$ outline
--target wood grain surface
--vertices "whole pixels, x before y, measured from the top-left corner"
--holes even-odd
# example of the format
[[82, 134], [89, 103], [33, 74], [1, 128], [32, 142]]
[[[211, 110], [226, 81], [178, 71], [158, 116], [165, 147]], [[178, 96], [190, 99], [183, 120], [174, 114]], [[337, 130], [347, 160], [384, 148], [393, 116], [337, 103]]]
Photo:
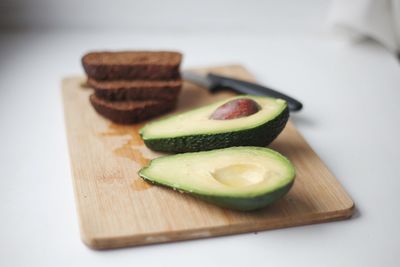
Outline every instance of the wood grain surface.
[[[281, 135], [270, 146], [289, 158], [296, 168], [296, 181], [288, 195], [266, 208], [255, 212], [238, 212], [220, 208], [183, 194], [164, 188], [147, 184], [137, 174], [138, 170], [152, 159], [161, 155], [151, 151], [145, 147], [137, 131], [143, 124], [124, 126], [114, 124], [98, 115], [90, 105], [88, 98], [92, 90], [85, 86], [85, 76], [66, 77], [62, 83], [62, 89], [65, 113], [65, 117], [77, 210], [79, 215], [82, 240], [91, 248], [102, 249], [201, 238], [323, 222], [348, 218], [352, 215], [354, 204], [349, 196], [290, 121]], [[211, 93], [185, 81], [177, 111], [183, 111], [232, 96], [230, 92]], [[204, 69], [198, 71], [212, 71], [229, 76], [250, 80], [255, 80], [244, 68], [238, 65]]]

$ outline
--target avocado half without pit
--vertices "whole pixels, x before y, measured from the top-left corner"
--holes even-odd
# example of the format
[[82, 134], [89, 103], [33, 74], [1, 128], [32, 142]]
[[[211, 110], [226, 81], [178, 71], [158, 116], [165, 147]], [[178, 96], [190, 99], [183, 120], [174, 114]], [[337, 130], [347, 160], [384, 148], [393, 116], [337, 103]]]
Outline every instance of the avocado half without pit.
[[259, 209], [264, 207], [286, 194], [290, 189], [294, 181], [295, 171], [290, 161], [280, 154], [268, 148], [256, 147], [232, 147], [208, 151], [180, 154], [162, 157], [152, 160], [149, 165], [139, 171], [139, 175], [147, 181], [175, 189], [222, 207], [244, 211]]
[[284, 128], [288, 120], [289, 112], [286, 101], [274, 98], [255, 96], [238, 96], [212, 104], [176, 115], [175, 115], [146, 124], [140, 131], [142, 137], [146, 146], [153, 150], [158, 151], [174, 153], [202, 151], [235, 146], [266, 146], [274, 140]]

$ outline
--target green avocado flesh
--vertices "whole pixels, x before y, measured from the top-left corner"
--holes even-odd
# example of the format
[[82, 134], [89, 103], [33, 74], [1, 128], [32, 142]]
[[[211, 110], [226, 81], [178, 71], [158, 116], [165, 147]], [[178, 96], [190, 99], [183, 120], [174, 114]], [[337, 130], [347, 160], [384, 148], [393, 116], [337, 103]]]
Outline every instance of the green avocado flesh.
[[[146, 146], [153, 150], [174, 153], [202, 151], [235, 146], [265, 146], [271, 143], [279, 134], [285, 126], [289, 116], [287, 104], [284, 100], [275, 98], [252, 96], [247, 95], [245, 96], [238, 96], [180, 114], [175, 115], [146, 124], [140, 131], [142, 137]], [[246, 117], [227, 120], [216, 120], [210, 119], [211, 114], [220, 106], [232, 100], [241, 98], [248, 98], [257, 102], [261, 109], [257, 112]]]
[[290, 189], [294, 181], [295, 171], [290, 161], [276, 151], [267, 148], [257, 147], [233, 147], [208, 151], [188, 153], [162, 157], [152, 160], [148, 166], [141, 169], [138, 174], [147, 181], [174, 189], [186, 193], [222, 207], [245, 211], [259, 209], [264, 207], [286, 194]]

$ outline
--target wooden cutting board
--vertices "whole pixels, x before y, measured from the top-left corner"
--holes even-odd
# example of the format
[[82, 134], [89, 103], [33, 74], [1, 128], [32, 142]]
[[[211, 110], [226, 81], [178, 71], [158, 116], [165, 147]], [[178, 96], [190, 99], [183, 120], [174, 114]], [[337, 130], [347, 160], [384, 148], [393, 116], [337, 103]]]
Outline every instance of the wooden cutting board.
[[[85, 86], [85, 77], [80, 76], [63, 79], [62, 86], [66, 125], [77, 208], [79, 215], [82, 239], [90, 247], [100, 249], [209, 237], [316, 223], [348, 218], [352, 215], [354, 203], [336, 179], [302, 137], [290, 121], [281, 135], [270, 146], [288, 157], [293, 163], [297, 172], [295, 184], [288, 195], [265, 209], [253, 212], [237, 212], [217, 207], [186, 195], [164, 188], [147, 184], [137, 175], [137, 171], [152, 159], [161, 155], [151, 151], [145, 147], [138, 133], [143, 124], [128, 126], [116, 125], [98, 115], [90, 105], [88, 98], [92, 91]], [[185, 81], [177, 111], [186, 110], [232, 96], [232, 92], [221, 92], [213, 95], [194, 85]], [[243, 67], [235, 65], [207, 69], [226, 75], [248, 80], [255, 80]]]

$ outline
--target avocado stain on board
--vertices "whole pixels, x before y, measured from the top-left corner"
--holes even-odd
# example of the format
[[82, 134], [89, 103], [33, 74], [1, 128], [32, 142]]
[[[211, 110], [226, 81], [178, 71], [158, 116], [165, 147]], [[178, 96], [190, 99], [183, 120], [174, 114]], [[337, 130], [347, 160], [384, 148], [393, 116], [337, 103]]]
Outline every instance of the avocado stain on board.
[[80, 89], [87, 90], [87, 89], [91, 89], [92, 88], [88, 85], [86, 79], [84, 82], [83, 80], [80, 84]]
[[143, 191], [151, 188], [153, 185], [149, 183], [144, 181], [142, 178], [137, 178], [139, 179], [135, 179], [131, 185], [131, 186], [134, 191]]
[[[116, 156], [129, 159], [135, 162], [141, 166], [146, 166], [152, 158], [142, 155], [145, 154], [151, 154], [143, 151], [147, 149], [144, 145], [143, 141], [140, 136], [139, 129], [143, 126], [142, 124], [130, 125], [120, 125], [112, 123], [108, 125], [109, 130], [100, 134], [100, 136], [105, 137], [111, 137], [126, 136], [126, 135], [130, 137], [127, 142], [124, 143], [120, 146], [112, 150]], [[137, 176], [131, 184], [131, 188], [136, 191], [141, 191], [149, 189], [153, 186]]]

